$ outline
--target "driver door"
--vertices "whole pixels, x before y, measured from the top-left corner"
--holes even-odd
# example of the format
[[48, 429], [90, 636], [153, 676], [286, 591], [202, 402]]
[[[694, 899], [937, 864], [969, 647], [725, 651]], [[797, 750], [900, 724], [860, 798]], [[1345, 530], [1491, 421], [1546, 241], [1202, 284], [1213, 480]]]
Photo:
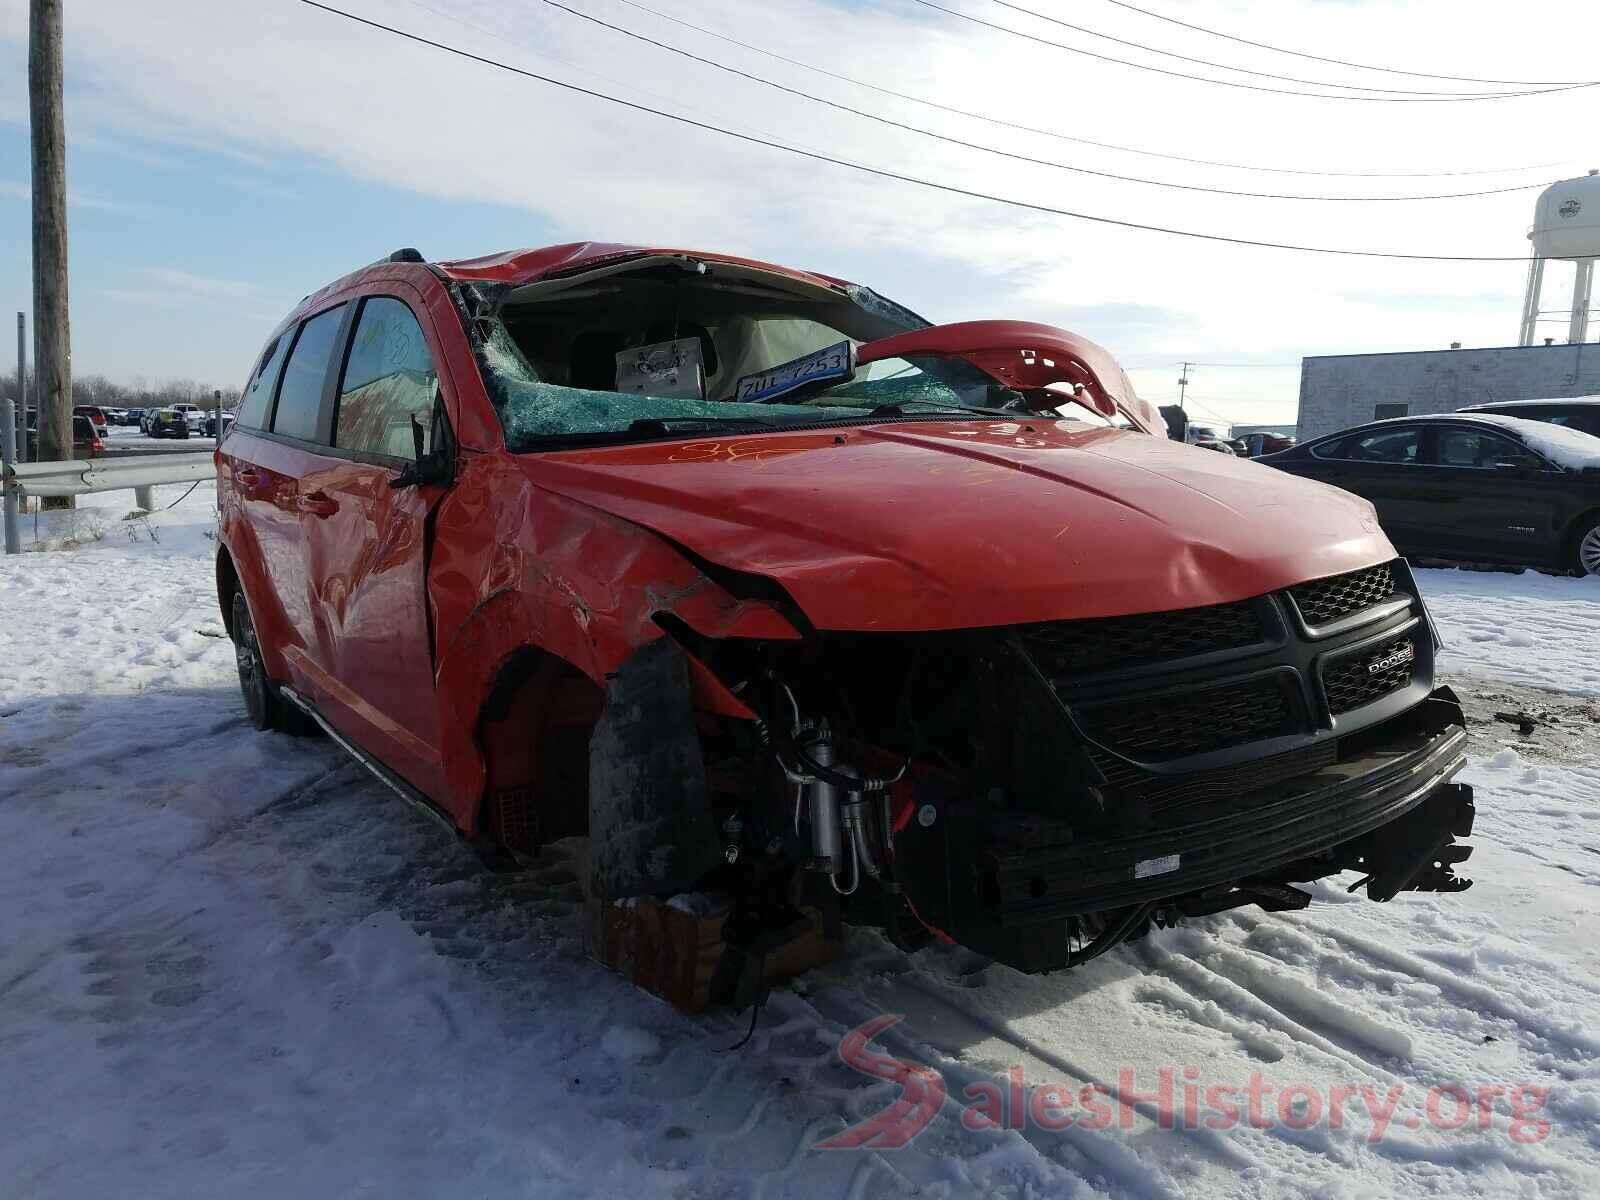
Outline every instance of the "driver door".
[[1422, 449], [1423, 431], [1418, 425], [1384, 426], [1351, 435], [1340, 444], [1336, 460], [1327, 464], [1333, 471], [1322, 477], [1373, 502], [1383, 530], [1402, 552], [1416, 552], [1418, 547], [1425, 546], [1431, 501], [1423, 485]]
[[347, 350], [334, 378], [330, 447], [301, 482], [299, 506], [316, 637], [310, 651], [321, 671], [321, 690], [334, 702], [323, 709], [341, 730], [430, 797], [445, 794], [434, 678], [434, 650], [427, 587], [427, 519], [445, 489], [437, 485], [390, 486], [416, 456], [414, 426], [421, 431], [424, 453], [430, 448], [441, 381], [422, 299], [399, 284], [389, 283], [382, 294], [357, 299]]

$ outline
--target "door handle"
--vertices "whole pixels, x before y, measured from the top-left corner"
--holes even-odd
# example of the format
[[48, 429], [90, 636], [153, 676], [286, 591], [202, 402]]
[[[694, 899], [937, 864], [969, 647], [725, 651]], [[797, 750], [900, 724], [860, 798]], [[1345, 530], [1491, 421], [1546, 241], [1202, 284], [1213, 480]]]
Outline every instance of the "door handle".
[[298, 506], [301, 511], [318, 516], [330, 516], [338, 512], [338, 503], [331, 497], [321, 491], [314, 491], [298, 497]]
[[235, 470], [234, 477], [239, 483], [249, 487], [254, 487], [259, 484], [261, 478], [258, 472], [247, 468]]

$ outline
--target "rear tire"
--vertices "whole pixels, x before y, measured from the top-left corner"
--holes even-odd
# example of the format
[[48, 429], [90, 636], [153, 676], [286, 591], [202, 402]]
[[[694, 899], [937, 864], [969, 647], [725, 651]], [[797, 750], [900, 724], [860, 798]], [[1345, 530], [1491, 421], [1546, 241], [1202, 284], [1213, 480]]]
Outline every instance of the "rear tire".
[[315, 723], [299, 709], [284, 699], [267, 674], [259, 640], [242, 591], [234, 590], [231, 611], [236, 660], [241, 689], [249, 719], [255, 728], [262, 731], [279, 731], [294, 736], [306, 736], [319, 731]]
[[1589, 575], [1600, 576], [1600, 517], [1589, 520], [1587, 525], [1578, 535], [1574, 542], [1573, 565], [1574, 573], [1580, 576]]

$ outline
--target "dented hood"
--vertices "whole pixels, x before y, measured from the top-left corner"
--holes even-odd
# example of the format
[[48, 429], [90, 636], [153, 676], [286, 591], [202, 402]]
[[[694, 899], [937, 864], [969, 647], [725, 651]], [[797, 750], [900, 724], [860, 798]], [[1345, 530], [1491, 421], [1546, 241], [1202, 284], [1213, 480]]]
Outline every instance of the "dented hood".
[[1076, 422], [1029, 419], [900, 423], [541, 454], [520, 460], [537, 485], [649, 528], [714, 563], [780, 582], [818, 628], [845, 630], [926, 630], [1149, 612], [1239, 600], [1310, 579], [1377, 564], [1395, 555], [1367, 502], [1342, 491], [1249, 462], [1128, 430], [1086, 427]]

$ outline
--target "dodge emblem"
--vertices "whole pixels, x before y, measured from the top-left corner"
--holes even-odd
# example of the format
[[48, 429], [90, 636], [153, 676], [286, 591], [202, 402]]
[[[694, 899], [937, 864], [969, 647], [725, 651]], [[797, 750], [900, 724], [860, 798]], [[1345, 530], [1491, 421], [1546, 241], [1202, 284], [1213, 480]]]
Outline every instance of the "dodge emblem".
[[1376, 675], [1399, 666], [1410, 664], [1415, 659], [1415, 650], [1411, 644], [1407, 643], [1373, 660], [1366, 665], [1369, 674]]

